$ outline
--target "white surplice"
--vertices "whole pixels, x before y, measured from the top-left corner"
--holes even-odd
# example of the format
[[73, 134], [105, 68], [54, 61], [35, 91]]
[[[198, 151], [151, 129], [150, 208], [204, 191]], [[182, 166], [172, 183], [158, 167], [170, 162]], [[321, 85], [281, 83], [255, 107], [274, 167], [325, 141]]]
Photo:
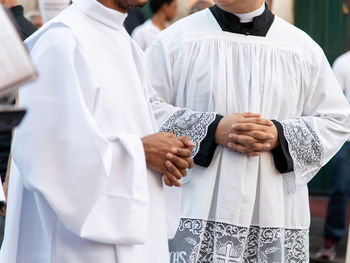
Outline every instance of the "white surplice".
[[[277, 171], [271, 152], [262, 153], [259, 157], [249, 157], [218, 146], [209, 168], [196, 166], [188, 173], [188, 181], [182, 186], [182, 219], [175, 238], [170, 241], [171, 262], [189, 263], [200, 262], [308, 262], [308, 232], [310, 220], [307, 183], [338, 150], [348, 137], [350, 130], [350, 108], [343, 95], [321, 48], [305, 33], [276, 16], [266, 37], [250, 36], [223, 32], [210, 10], [206, 9], [179, 21], [163, 31], [147, 50], [147, 65], [151, 84], [161, 97], [154, 96], [152, 100], [160, 130], [171, 131], [178, 135], [187, 134], [196, 142], [197, 151], [200, 143], [206, 135], [208, 125], [213, 121], [213, 116], [204, 120], [197, 114], [162, 106], [162, 99], [178, 107], [204, 112], [217, 112], [223, 115], [246, 112], [260, 113], [263, 118], [278, 120], [282, 125], [294, 166], [294, 171], [282, 174]], [[193, 127], [201, 130], [203, 134], [194, 133]]]
[[15, 131], [13, 146], [5, 236], [0, 255], [0, 263], [95, 263], [99, 262], [108, 263], [163, 263], [169, 261], [164, 196], [161, 175], [147, 169], [141, 137], [156, 132], [157, 127], [148, 99], [143, 66], [143, 53], [131, 39], [123, 27], [126, 15], [105, 7], [95, 0], [78, 0], [25, 42], [39, 75], [37, 81], [21, 89], [19, 96], [20, 106], [29, 109], [23, 124]]

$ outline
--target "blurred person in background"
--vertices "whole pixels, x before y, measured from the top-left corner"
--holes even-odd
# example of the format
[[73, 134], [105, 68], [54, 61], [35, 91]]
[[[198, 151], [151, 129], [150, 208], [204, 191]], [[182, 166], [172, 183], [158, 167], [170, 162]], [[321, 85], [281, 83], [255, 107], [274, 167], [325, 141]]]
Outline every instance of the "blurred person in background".
[[37, 30], [37, 29], [29, 20], [24, 17], [24, 11], [23, 6], [19, 4], [17, 0], [0, 0], [0, 3], [7, 7], [10, 11], [16, 23], [17, 27], [20, 32], [23, 39], [25, 39], [28, 37]]
[[145, 50], [155, 38], [158, 34], [160, 32], [166, 28], [168, 24], [176, 15], [177, 9], [176, 0], [150, 0], [149, 3], [151, 10], [153, 14], [152, 18], [148, 20], [143, 24], [135, 28], [132, 34], [132, 38], [137, 42], [141, 49]]
[[[316, 255], [316, 257], [330, 260], [334, 260], [336, 253], [336, 247], [339, 241], [343, 238], [346, 228], [346, 213], [347, 203], [350, 192], [350, 138], [342, 147], [333, 159], [333, 169], [331, 181], [330, 195], [329, 197], [327, 213], [323, 236], [324, 236], [324, 242], [322, 248]], [[340, 56], [333, 64], [333, 70], [341, 88], [349, 103], [350, 101], [350, 51]]]
[[272, 0], [266, 0], [266, 3], [269, 9], [272, 10]]
[[24, 14], [26, 14], [32, 11], [38, 11], [40, 12], [39, 4], [39, 0], [19, 0], [20, 5], [22, 5], [24, 9]]
[[209, 0], [199, 0], [194, 3], [190, 9], [189, 14], [192, 14], [202, 10], [211, 6], [214, 5], [214, 2]]
[[33, 10], [26, 13], [25, 17], [35, 26], [38, 28], [40, 28], [43, 24], [42, 18], [40, 12], [38, 11]]
[[128, 33], [131, 35], [134, 29], [138, 26], [144, 23], [145, 21], [146, 20], [144, 15], [140, 9], [136, 9], [134, 10], [130, 10], [129, 9], [127, 18], [125, 19], [124, 26]]
[[71, 4], [71, 0], [39, 0], [39, 4], [41, 16], [43, 23], [45, 23], [47, 22], [57, 15], [67, 7]]

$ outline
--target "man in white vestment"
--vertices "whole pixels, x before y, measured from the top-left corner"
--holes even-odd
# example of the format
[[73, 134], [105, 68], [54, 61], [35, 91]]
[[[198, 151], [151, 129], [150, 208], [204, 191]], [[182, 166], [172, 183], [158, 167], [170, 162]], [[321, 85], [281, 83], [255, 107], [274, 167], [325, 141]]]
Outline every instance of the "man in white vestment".
[[[195, 144], [194, 155], [195, 166], [184, 179], [182, 187], [182, 201], [181, 222], [175, 237], [170, 240], [171, 262], [191, 263], [198, 262], [309, 262], [308, 235], [310, 220], [307, 183], [339, 149], [349, 136], [350, 128], [350, 109], [321, 48], [306, 34], [270, 12], [262, 0], [217, 0], [215, 6], [180, 20], [162, 32], [147, 50], [147, 66], [151, 84], [161, 98], [154, 95], [152, 101], [160, 130], [174, 132], [177, 136], [187, 134]], [[268, 127], [242, 123], [233, 124], [232, 141], [228, 145], [233, 151], [221, 146], [227, 146], [216, 139], [216, 134], [222, 121], [221, 116], [242, 112], [260, 113], [262, 118], [272, 120], [279, 139], [271, 143], [269, 148], [254, 154], [249, 145], [238, 138], [265, 131]], [[178, 107], [177, 111], [171, 111], [158, 103], [162, 99]], [[192, 127], [200, 128], [203, 134], [193, 133]], [[191, 114], [191, 109], [204, 114]]]
[[150, 0], [149, 3], [150, 8], [153, 14], [152, 18], [146, 21], [141, 25], [135, 28], [132, 34], [132, 38], [138, 43], [142, 50], [146, 50], [146, 49], [152, 42], [160, 32], [166, 28], [168, 24], [176, 15], [177, 5], [176, 7], [177, 1], [175, 0]]
[[[169, 133], [154, 133], [158, 130], [149, 102], [141, 49], [132, 41], [123, 26], [127, 9], [142, 4], [143, 0], [77, 0], [27, 40], [26, 44], [39, 76], [38, 80], [22, 89], [19, 95], [19, 104], [29, 111], [21, 127], [16, 130], [13, 143], [5, 238], [0, 253], [0, 262], [5, 263], [98, 263], [163, 263], [169, 261], [167, 231], [177, 227], [176, 217], [166, 217], [166, 209], [176, 214], [176, 190], [169, 188], [166, 196], [163, 190], [161, 174], [163, 174], [167, 184], [179, 186], [179, 180], [192, 165], [191, 153], [193, 145], [186, 137], [178, 138]], [[165, 206], [165, 198], [172, 202]]]

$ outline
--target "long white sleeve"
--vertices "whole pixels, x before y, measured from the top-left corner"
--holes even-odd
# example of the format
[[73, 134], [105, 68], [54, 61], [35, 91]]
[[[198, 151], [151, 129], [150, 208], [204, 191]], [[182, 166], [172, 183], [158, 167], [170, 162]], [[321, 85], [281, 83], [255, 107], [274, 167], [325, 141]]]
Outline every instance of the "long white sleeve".
[[350, 131], [350, 108], [341, 90], [325, 56], [320, 49], [320, 55], [316, 62], [316, 66], [311, 74], [312, 78], [312, 83], [311, 87], [304, 87], [309, 89], [308, 95], [304, 103], [303, 115], [299, 118], [281, 121], [284, 130], [284, 134], [287, 141], [290, 153], [294, 163], [294, 172], [284, 175], [291, 191], [294, 192], [309, 182], [322, 166], [326, 164], [348, 138]]
[[26, 188], [43, 196], [67, 228], [78, 236], [100, 242], [114, 244], [138, 244], [144, 242], [147, 234], [148, 198], [147, 173], [143, 147], [139, 137], [132, 134], [116, 134], [114, 138], [105, 138], [92, 114], [97, 100], [92, 73], [88, 68], [82, 50], [66, 28], [59, 28], [54, 32], [55, 36], [60, 36], [60, 40], [38, 42], [32, 51], [33, 62], [38, 69], [39, 79], [21, 90], [19, 98], [21, 106], [28, 109], [28, 113], [22, 125], [15, 132], [13, 148], [13, 159], [21, 174]]

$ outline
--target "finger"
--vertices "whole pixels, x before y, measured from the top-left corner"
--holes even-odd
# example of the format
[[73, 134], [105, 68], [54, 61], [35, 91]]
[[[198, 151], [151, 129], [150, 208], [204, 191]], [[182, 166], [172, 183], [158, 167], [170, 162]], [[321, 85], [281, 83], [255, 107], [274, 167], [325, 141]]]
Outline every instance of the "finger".
[[271, 145], [268, 143], [254, 143], [250, 145], [249, 144], [249, 148], [254, 151], [262, 152], [265, 151], [269, 151], [271, 149]]
[[189, 166], [188, 168], [193, 168], [194, 164], [194, 159], [191, 157], [187, 158], [185, 158], [185, 159]]
[[263, 133], [266, 129], [266, 126], [258, 124], [252, 123], [237, 123], [233, 125], [232, 126], [232, 130], [235, 131], [263, 131]]
[[180, 169], [180, 171], [183, 176], [183, 177], [187, 176], [187, 169]]
[[165, 184], [169, 186], [173, 186], [173, 185], [169, 179], [168, 179], [166, 175], [162, 175], [163, 180]]
[[238, 152], [244, 154], [248, 154], [253, 152], [252, 150], [245, 146], [233, 143], [228, 143], [228, 148], [229, 148], [233, 151]]
[[174, 163], [178, 168], [183, 169], [193, 168], [194, 164], [194, 161], [192, 157], [181, 157], [181, 158], [177, 156], [170, 153], [167, 153], [166, 156], [166, 158]]
[[169, 172], [165, 172], [164, 174], [174, 187], [175, 186], [180, 187], [181, 185], [181, 184], [174, 175], [173, 175]]
[[270, 143], [266, 142], [261, 142], [249, 136], [244, 135], [230, 134], [229, 136], [232, 140], [233, 143], [242, 145], [247, 147], [253, 151], [267, 151], [271, 149], [271, 147]]
[[248, 147], [252, 144], [256, 142], [257, 142], [257, 140], [250, 136], [245, 135], [241, 134], [229, 134], [229, 137], [233, 143], [238, 144], [244, 145]]
[[269, 120], [260, 118], [242, 118], [244, 119], [239, 119], [238, 122], [241, 123], [253, 123], [261, 125], [270, 126], [274, 125], [273, 124], [273, 122]]
[[260, 114], [247, 112], [246, 113], [242, 113], [241, 116], [245, 118], [249, 118], [260, 117]]
[[166, 158], [172, 162], [177, 168], [181, 169], [185, 169], [190, 168], [189, 165], [189, 163], [185, 160], [173, 154], [169, 153], [167, 153], [166, 156]]
[[159, 132], [160, 135], [170, 138], [176, 137], [173, 133], [167, 132]]
[[228, 135], [231, 140], [232, 138], [232, 142], [237, 142], [237, 137], [235, 136], [247, 136], [251, 138], [253, 139], [246, 139], [250, 141], [256, 142], [254, 141], [258, 141], [262, 143], [265, 141], [271, 140], [274, 139], [274, 135], [269, 133], [258, 131], [238, 131], [234, 133], [231, 133]]
[[175, 147], [171, 149], [171, 153], [172, 153], [179, 157], [183, 157], [188, 158], [186, 157], [191, 157], [192, 153], [192, 149], [185, 148], [181, 148]]
[[240, 134], [249, 136], [254, 138], [260, 141], [272, 140], [276, 137], [272, 134], [268, 132], [258, 131], [239, 131], [234, 134]]
[[184, 147], [193, 148], [195, 144], [190, 140], [188, 136], [184, 136], [177, 138], [186, 146]]
[[172, 182], [174, 185], [176, 180], [177, 182], [177, 180], [182, 178], [182, 175], [178, 168], [171, 162], [168, 159], [165, 163], [167, 170], [173, 175], [172, 178], [169, 178]]

